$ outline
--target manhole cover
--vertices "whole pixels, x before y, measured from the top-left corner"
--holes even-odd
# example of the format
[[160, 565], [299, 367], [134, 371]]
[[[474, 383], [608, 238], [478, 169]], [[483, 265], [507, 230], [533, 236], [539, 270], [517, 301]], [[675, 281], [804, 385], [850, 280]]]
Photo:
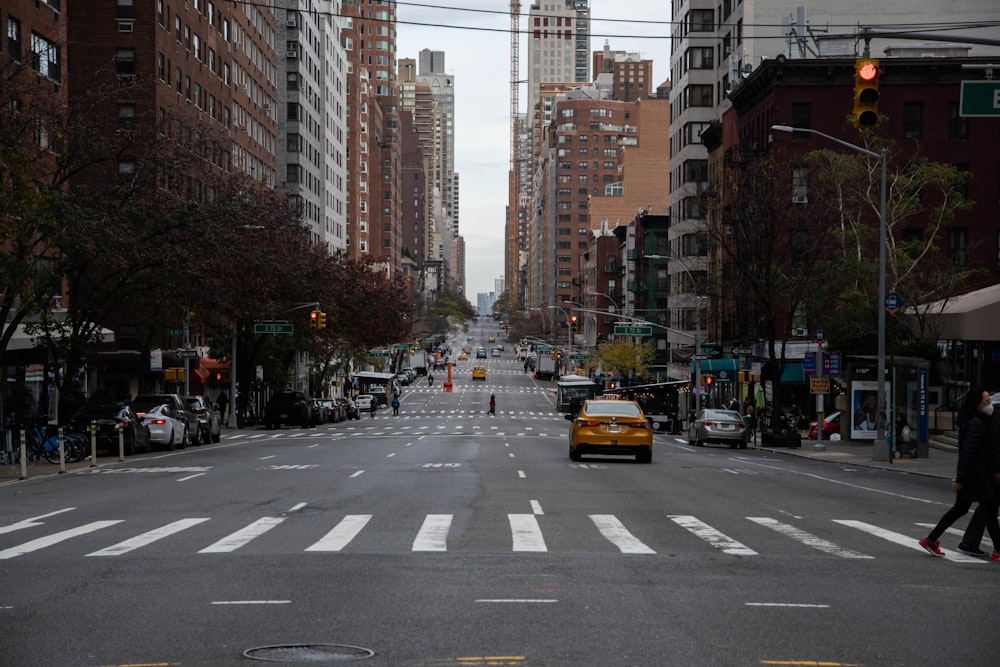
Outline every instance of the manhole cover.
[[255, 647], [244, 651], [243, 656], [251, 659], [263, 661], [293, 663], [336, 661], [352, 661], [365, 659], [374, 655], [374, 651], [360, 647], [336, 644], [328, 644], [311, 643], [307, 644], [291, 644]]

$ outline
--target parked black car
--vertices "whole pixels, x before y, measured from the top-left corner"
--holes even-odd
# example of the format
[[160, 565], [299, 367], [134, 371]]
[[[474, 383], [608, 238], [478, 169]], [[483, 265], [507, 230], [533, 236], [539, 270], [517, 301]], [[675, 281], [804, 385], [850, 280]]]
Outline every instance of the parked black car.
[[148, 429], [129, 406], [122, 406], [110, 404], [89, 404], [79, 408], [71, 420], [68, 427], [70, 431], [83, 434], [89, 442], [91, 424], [96, 426], [96, 445], [98, 450], [116, 453], [119, 451], [119, 431], [123, 434], [124, 451], [126, 455], [131, 455], [138, 451], [147, 452], [151, 450], [150, 434]]
[[264, 408], [264, 424], [267, 429], [279, 428], [283, 423], [291, 425], [299, 425], [303, 428], [310, 428], [316, 425], [312, 412], [312, 401], [307, 395], [300, 391], [284, 391], [273, 395]]

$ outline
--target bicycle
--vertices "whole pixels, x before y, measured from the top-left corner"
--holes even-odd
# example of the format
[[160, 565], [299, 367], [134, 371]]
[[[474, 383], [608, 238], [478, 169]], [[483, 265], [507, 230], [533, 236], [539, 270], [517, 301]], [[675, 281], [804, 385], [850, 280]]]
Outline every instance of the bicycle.
[[[59, 437], [54, 435], [50, 436], [42, 426], [35, 425], [25, 428], [25, 437], [26, 453], [29, 461], [43, 458], [49, 462], [55, 464], [59, 463]], [[85, 435], [74, 433], [65, 433], [63, 439], [63, 445], [65, 462], [70, 463], [81, 461], [89, 455], [89, 444]], [[19, 458], [19, 448], [15, 448], [15, 458]]]

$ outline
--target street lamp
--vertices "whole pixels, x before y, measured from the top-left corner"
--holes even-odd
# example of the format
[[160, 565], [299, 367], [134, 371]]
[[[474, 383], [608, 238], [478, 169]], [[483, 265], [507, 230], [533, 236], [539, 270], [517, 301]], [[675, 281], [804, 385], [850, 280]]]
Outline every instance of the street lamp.
[[881, 166], [880, 220], [879, 239], [879, 268], [877, 378], [877, 395], [876, 440], [873, 449], [873, 460], [892, 460], [892, 444], [888, 445], [888, 459], [881, 459], [879, 451], [879, 443], [885, 440], [886, 403], [885, 398], [885, 368], [886, 362], [885, 347], [886, 325], [885, 317], [886, 287], [886, 245], [887, 241], [886, 218], [887, 174], [887, 153], [885, 149], [877, 153], [811, 128], [795, 128], [784, 125], [772, 125], [770, 129], [782, 132], [801, 132], [818, 135], [831, 141], [872, 158], [880, 160]]

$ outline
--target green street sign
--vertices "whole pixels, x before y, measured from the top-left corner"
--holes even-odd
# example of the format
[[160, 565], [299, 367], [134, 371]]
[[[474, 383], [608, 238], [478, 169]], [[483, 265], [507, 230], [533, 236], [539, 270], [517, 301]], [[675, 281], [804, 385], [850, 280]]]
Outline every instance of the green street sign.
[[652, 327], [646, 326], [615, 325], [614, 330], [614, 335], [647, 336], [652, 335]]
[[964, 117], [1000, 117], [1000, 81], [963, 81], [961, 87], [959, 116]]
[[264, 323], [255, 323], [253, 327], [253, 332], [256, 334], [293, 334], [293, 324], [288, 322], [266, 322]]
[[393, 344], [392, 347], [393, 350], [405, 350], [409, 349], [409, 345], [403, 344]]
[[589, 358], [589, 355], [583, 354], [570, 354], [569, 356], [570, 360], [580, 361], [581, 360], [585, 360]]
[[386, 350], [371, 350], [368, 354], [368, 358], [388, 357], [390, 356], [390, 352]]

